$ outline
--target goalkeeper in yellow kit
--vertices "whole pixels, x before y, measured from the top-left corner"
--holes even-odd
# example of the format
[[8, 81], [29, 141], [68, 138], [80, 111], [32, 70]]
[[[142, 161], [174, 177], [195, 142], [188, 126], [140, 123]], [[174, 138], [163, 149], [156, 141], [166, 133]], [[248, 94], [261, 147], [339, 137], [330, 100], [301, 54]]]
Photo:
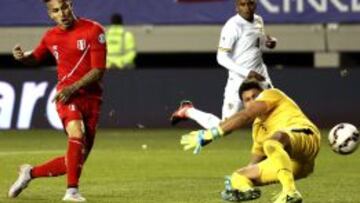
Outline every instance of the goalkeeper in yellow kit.
[[314, 170], [314, 163], [320, 147], [320, 133], [316, 126], [307, 118], [295, 102], [280, 90], [275, 88], [271, 89], [263, 89], [263, 85], [258, 81], [253, 79], [249, 79], [244, 82], [240, 88], [239, 93], [244, 105], [244, 109], [220, 124], [219, 126], [206, 130], [194, 131], [188, 134], [182, 136], [181, 142], [185, 150], [194, 149], [194, 153], [199, 153], [202, 147], [214, 140], [227, 134], [236, 129], [240, 128], [253, 121], [253, 144], [251, 152], [251, 160], [248, 165], [237, 170], [229, 177], [225, 180], [225, 190], [220, 194], [224, 200], [238, 202], [255, 199], [259, 198], [261, 194], [260, 190], [254, 187], [276, 182], [280, 182], [282, 186], [282, 191], [275, 199], [275, 203], [302, 203], [302, 196], [296, 189], [294, 180], [308, 176]]

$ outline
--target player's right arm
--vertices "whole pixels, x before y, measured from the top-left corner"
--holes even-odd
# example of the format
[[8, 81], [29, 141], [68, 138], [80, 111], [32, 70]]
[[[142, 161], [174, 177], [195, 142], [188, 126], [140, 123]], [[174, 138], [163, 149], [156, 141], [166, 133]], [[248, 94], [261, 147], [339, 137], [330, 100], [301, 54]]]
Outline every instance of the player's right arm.
[[233, 48], [238, 39], [240, 35], [238, 30], [236, 30], [235, 25], [228, 21], [224, 26], [222, 29], [217, 54], [217, 61], [220, 65], [224, 67], [230, 71], [232, 71], [246, 78], [249, 74], [250, 70], [241, 67], [237, 64], [235, 62], [232, 58]]
[[202, 147], [216, 139], [224, 136], [230, 133], [234, 130], [244, 126], [248, 124], [252, 121], [257, 117], [267, 111], [267, 106], [265, 102], [262, 101], [258, 102], [256, 101], [249, 105], [251, 106], [243, 110], [230, 117], [230, 118], [221, 123], [218, 127], [215, 127], [205, 130], [194, 131], [188, 134], [183, 135], [180, 142], [184, 146], [184, 150], [193, 149], [195, 154], [199, 153]]
[[[265, 115], [272, 111], [276, 107], [278, 103], [282, 98], [280, 91], [275, 89], [269, 89], [263, 91], [256, 99], [256, 100], [250, 103], [248, 107], [238, 112], [226, 120], [221, 122], [219, 126], [215, 127], [205, 130], [194, 131], [188, 134], [183, 135], [181, 140], [181, 144], [184, 145], [184, 150], [193, 149], [195, 154], [199, 153], [202, 147], [216, 139], [217, 139], [231, 133], [231, 132], [235, 130], [243, 127], [255, 120], [255, 118]], [[256, 154], [261, 155], [260, 147], [255, 147], [253, 145], [252, 154]], [[253, 150], [256, 148], [256, 151]]]
[[21, 62], [26, 65], [36, 65], [38, 63], [36, 59], [32, 53], [31, 51], [24, 52], [20, 45], [18, 44], [12, 49], [13, 56], [16, 60]]
[[45, 42], [45, 39], [48, 33], [45, 33], [45, 34], [39, 44], [35, 49], [36, 50], [28, 51], [23, 51], [22, 47], [18, 44], [13, 48], [13, 55], [15, 59], [21, 62], [26, 65], [37, 65], [40, 61], [44, 59], [45, 57], [49, 52]]
[[223, 122], [219, 126], [224, 133], [227, 134], [246, 125], [255, 120], [255, 118], [259, 117], [263, 115], [267, 115], [270, 112], [275, 108], [276, 108], [279, 103], [283, 98], [283, 93], [277, 89], [267, 89], [261, 92], [255, 100], [249, 106], [249, 107], [242, 110], [238, 112]]
[[224, 67], [230, 71], [232, 71], [244, 77], [245, 78], [249, 75], [250, 71], [250, 70], [242, 68], [233, 61], [231, 57], [231, 52], [227, 49], [220, 47], [219, 48], [217, 52], [217, 61], [220, 65]]

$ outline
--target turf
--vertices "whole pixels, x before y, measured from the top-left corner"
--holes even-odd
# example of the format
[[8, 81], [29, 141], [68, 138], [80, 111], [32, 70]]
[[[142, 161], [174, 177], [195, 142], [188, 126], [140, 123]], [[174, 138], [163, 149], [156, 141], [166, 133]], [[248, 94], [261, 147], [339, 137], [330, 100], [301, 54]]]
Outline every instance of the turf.
[[[85, 166], [81, 182], [81, 192], [90, 202], [99, 203], [108, 202], [141, 203], [222, 203], [219, 194], [223, 187], [223, 176], [229, 174], [237, 168], [247, 163], [248, 159], [251, 140], [249, 131], [239, 131], [230, 136], [211, 144], [198, 155], [182, 151], [179, 142], [180, 135], [189, 131], [182, 129], [174, 129], [170, 130], [162, 129], [157, 130], [138, 129], [134, 130], [99, 130], [95, 147]], [[66, 146], [66, 139], [62, 132], [49, 130], [33, 130], [29, 131], [0, 131], [0, 202], [32, 202], [41, 203], [60, 202], [65, 189], [65, 177], [46, 179], [36, 179], [17, 199], [8, 199], [6, 195], [8, 188], [17, 177], [17, 166], [23, 163], [36, 164], [63, 153]], [[322, 149], [319, 155], [316, 168], [314, 174], [308, 178], [297, 182], [298, 189], [303, 193], [305, 203], [320, 202], [336, 202], [347, 203], [360, 202], [360, 195], [358, 188], [360, 181], [359, 171], [360, 167], [360, 152], [347, 156], [343, 156], [333, 153], [327, 145], [326, 139], [323, 139]], [[254, 202], [269, 203], [272, 196], [280, 190], [280, 186], [276, 184], [261, 188], [263, 193], [262, 197]], [[142, 148], [143, 143], [147, 145], [147, 149]], [[324, 131], [324, 136], [328, 132]]]

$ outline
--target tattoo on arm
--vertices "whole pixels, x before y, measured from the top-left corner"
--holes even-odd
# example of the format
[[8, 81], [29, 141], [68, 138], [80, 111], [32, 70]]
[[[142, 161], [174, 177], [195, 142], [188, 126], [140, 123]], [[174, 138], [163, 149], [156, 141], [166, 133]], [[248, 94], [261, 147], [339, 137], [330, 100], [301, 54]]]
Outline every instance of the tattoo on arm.
[[58, 92], [57, 93], [54, 98], [53, 101], [57, 101], [56, 102], [60, 101], [66, 103], [74, 92], [81, 88], [93, 83], [96, 82], [100, 81], [103, 75], [104, 71], [104, 69], [92, 69], [91, 71], [84, 75], [81, 79], [69, 86], [65, 87]]
[[74, 86], [76, 90], [83, 87], [88, 86], [88, 85], [101, 80], [104, 73], [105, 69], [93, 68], [95, 69], [93, 69], [82, 77], [81, 79], [74, 83]]

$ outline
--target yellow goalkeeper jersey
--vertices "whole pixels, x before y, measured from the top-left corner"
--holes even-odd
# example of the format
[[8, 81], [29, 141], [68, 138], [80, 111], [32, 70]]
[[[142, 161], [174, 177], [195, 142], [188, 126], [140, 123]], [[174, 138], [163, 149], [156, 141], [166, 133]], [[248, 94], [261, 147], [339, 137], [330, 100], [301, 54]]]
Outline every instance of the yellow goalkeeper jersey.
[[274, 88], [262, 91], [256, 99], [256, 101], [261, 101], [266, 103], [268, 109], [268, 113], [260, 117], [256, 118], [253, 124], [253, 142], [252, 153], [257, 154], [264, 154], [262, 148], [262, 143], [276, 132], [280, 131], [287, 132], [291, 129], [295, 130], [305, 131], [309, 130], [314, 132], [317, 136], [319, 135], [317, 127], [308, 119], [296, 103], [284, 93], [278, 89]]

